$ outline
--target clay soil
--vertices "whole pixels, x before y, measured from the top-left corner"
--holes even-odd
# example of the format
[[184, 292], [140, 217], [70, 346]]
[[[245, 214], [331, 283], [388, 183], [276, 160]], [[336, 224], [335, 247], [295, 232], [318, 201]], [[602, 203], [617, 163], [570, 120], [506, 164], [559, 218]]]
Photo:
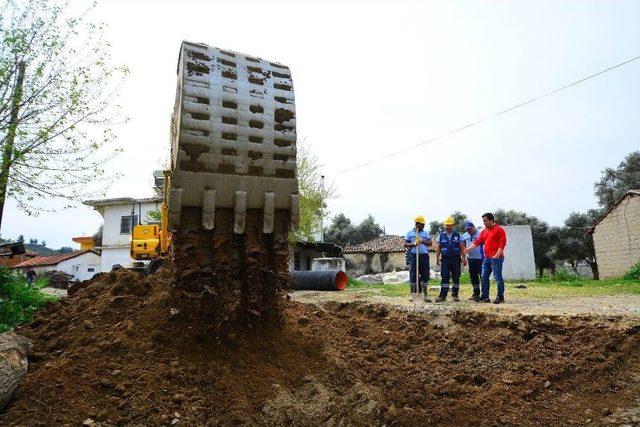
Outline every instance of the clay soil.
[[601, 424], [610, 413], [631, 405], [640, 391], [637, 374], [640, 355], [640, 325], [630, 318], [495, 315], [470, 311], [412, 314], [397, 308], [356, 302], [315, 305], [296, 303], [283, 296], [279, 321], [249, 323], [221, 335], [212, 334], [206, 318], [176, 304], [169, 273], [161, 270], [157, 275], [146, 278], [126, 270], [102, 275], [72, 291], [70, 297], [52, 304], [31, 323], [18, 331], [34, 341], [29, 372], [0, 421], [4, 425], [79, 425], [89, 418], [98, 423], [118, 425], [211, 425], [215, 424], [374, 425], [536, 425]]

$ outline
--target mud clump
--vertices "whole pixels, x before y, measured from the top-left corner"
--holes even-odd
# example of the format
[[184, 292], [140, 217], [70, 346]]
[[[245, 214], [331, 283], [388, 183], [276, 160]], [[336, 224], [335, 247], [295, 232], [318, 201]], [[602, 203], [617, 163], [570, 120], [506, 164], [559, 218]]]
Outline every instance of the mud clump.
[[3, 425], [79, 425], [89, 418], [97, 423], [124, 425], [310, 424], [401, 425], [578, 424], [599, 423], [608, 414], [633, 402], [640, 390], [637, 380], [640, 338], [638, 325], [624, 319], [533, 316], [508, 317], [483, 313], [409, 314], [385, 306], [353, 303], [318, 306], [298, 304], [280, 296], [281, 320], [277, 327], [250, 323], [223, 336], [213, 334], [208, 319], [184, 306], [177, 307], [182, 297], [173, 293], [171, 271], [163, 270], [149, 278], [126, 270], [105, 274], [84, 285], [70, 297], [47, 306], [34, 321], [17, 331], [33, 341], [29, 372], [0, 420]]

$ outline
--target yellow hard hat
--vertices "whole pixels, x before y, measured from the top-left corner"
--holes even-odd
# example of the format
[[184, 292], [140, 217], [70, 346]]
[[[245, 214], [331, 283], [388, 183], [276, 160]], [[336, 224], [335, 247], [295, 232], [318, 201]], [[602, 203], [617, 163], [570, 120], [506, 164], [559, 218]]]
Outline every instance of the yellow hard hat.
[[415, 217], [414, 220], [415, 223], [426, 224], [425, 218], [424, 217], [420, 215], [420, 216]]
[[453, 217], [450, 216], [446, 218], [444, 222], [444, 225], [454, 225], [455, 221], [454, 221]]

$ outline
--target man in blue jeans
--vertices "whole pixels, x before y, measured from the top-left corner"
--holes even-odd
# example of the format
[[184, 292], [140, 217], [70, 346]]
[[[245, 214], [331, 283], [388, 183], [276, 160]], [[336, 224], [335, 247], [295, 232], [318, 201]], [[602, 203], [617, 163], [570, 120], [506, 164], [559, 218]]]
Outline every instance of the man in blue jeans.
[[[410, 284], [412, 293], [423, 293], [424, 302], [431, 302], [427, 294], [428, 283], [430, 275], [428, 248], [432, 245], [431, 237], [424, 229], [426, 221], [423, 216], [418, 216], [414, 219], [415, 227], [406, 234], [404, 246], [409, 250], [410, 262]], [[419, 272], [416, 268], [416, 260], [419, 264]], [[419, 257], [418, 261], [415, 257]]]
[[480, 297], [480, 302], [485, 303], [491, 302], [489, 296], [490, 285], [489, 279], [492, 272], [497, 285], [497, 297], [493, 302], [496, 304], [504, 303], [504, 281], [502, 275], [502, 269], [504, 261], [504, 250], [507, 243], [506, 234], [503, 228], [496, 224], [493, 213], [485, 213], [482, 217], [485, 227], [478, 238], [468, 247], [463, 252], [468, 255], [473, 249], [484, 244], [484, 252], [485, 256], [482, 267], [482, 293]]
[[[473, 294], [469, 299], [476, 302], [480, 302], [480, 280], [484, 256], [484, 249], [482, 245], [470, 251], [467, 256], [467, 262], [471, 281], [473, 289]], [[479, 238], [480, 231], [475, 228], [474, 224], [470, 221], [466, 221], [465, 226], [466, 231], [461, 237], [465, 247], [470, 247], [475, 240]]]

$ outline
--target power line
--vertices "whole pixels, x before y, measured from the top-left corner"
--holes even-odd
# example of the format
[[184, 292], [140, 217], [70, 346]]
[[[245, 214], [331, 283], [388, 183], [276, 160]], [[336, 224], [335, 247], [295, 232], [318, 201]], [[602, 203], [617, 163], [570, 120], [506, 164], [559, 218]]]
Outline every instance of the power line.
[[524, 101], [498, 112], [467, 124], [460, 127], [439, 135], [413, 145], [366, 162], [343, 170], [336, 173], [336, 175], [339, 175], [368, 166], [404, 153], [419, 147], [447, 137], [460, 132], [484, 122], [502, 115], [546, 97], [551, 96], [557, 93], [579, 84], [637, 60], [640, 59], [640, 55], [627, 60], [570, 83], [551, 91], [537, 96]]

